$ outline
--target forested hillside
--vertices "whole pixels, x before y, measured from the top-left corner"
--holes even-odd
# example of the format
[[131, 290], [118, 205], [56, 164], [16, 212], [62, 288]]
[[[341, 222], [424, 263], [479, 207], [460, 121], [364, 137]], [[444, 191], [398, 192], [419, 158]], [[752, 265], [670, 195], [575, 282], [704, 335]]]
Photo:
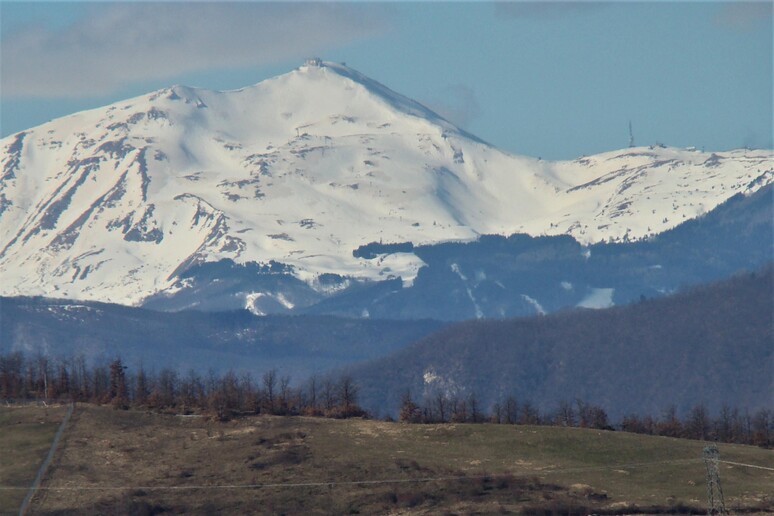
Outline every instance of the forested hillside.
[[351, 372], [361, 388], [361, 401], [366, 408], [387, 408], [394, 413], [407, 389], [417, 401], [441, 396], [451, 401], [473, 396], [484, 410], [510, 396], [546, 410], [555, 408], [560, 402], [580, 399], [603, 407], [615, 421], [629, 413], [659, 415], [673, 407], [679, 415], [702, 403], [712, 412], [725, 404], [751, 410], [771, 406], [774, 389], [774, 348], [772, 340], [774, 305], [772, 267], [756, 273], [746, 273], [717, 284], [698, 288], [673, 296], [605, 310], [578, 310], [531, 318], [463, 322], [446, 328], [420, 342], [389, 357], [356, 368]]

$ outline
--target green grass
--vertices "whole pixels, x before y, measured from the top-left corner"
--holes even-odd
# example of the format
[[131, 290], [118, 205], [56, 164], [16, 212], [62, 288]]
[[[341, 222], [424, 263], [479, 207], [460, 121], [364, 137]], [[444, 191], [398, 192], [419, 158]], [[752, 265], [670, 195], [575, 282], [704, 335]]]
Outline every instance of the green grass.
[[0, 489], [0, 514], [16, 514], [45, 457], [48, 452], [57, 429], [66, 411], [66, 407], [55, 407], [45, 408], [30, 406], [0, 407], [0, 487], [17, 489]]
[[[332, 420], [297, 417], [252, 417], [224, 423], [139, 412], [116, 411], [106, 407], [80, 406], [76, 410], [40, 496], [32, 503], [36, 512], [67, 514], [123, 514], [162, 511], [201, 513], [375, 514], [392, 512], [413, 514], [526, 512], [548, 510], [567, 514], [612, 511], [625, 506], [669, 508], [682, 504], [700, 510], [706, 506], [704, 468], [701, 458], [703, 442], [583, 429], [494, 425], [410, 425], [361, 420]], [[770, 498], [774, 472], [723, 465], [720, 474], [729, 508], [774, 507]], [[753, 447], [720, 445], [721, 459], [774, 468], [774, 452]], [[360, 481], [429, 479], [446, 479], [419, 482], [356, 484]], [[171, 487], [227, 485], [252, 487], [177, 489]], [[319, 482], [328, 485], [287, 485]], [[79, 490], [79, 485], [100, 489]]]
[[[420, 425], [412, 426], [372, 423], [368, 425], [348, 425], [336, 421], [343, 435], [327, 439], [325, 445], [332, 459], [339, 454], [344, 454], [355, 462], [388, 461], [397, 457], [411, 458], [421, 464], [470, 472], [509, 473], [522, 476], [536, 475], [545, 481], [565, 485], [588, 484], [598, 491], [605, 491], [610, 499], [645, 505], [670, 503], [676, 500], [702, 505], [706, 503], [705, 467], [701, 459], [705, 442], [574, 428], [491, 425]], [[731, 505], [748, 503], [770, 494], [774, 479], [774, 472], [721, 464], [720, 474], [727, 502]], [[745, 446], [720, 444], [721, 460], [774, 468], [774, 451]], [[362, 435], [365, 428], [376, 434], [373, 439], [365, 439]]]

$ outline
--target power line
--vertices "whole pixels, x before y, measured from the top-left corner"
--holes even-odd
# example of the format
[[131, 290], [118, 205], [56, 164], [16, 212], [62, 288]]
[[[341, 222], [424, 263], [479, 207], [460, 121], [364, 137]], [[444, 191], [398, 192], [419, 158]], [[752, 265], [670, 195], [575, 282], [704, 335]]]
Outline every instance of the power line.
[[[133, 489], [152, 490], [168, 490], [240, 489], [282, 488], [331, 487], [335, 486], [422, 483], [449, 481], [475, 480], [487, 478], [497, 479], [507, 477], [521, 478], [538, 476], [595, 471], [644, 467], [661, 465], [698, 463], [704, 459], [675, 459], [673, 460], [628, 463], [603, 466], [595, 466], [539, 470], [535, 470], [514, 475], [513, 473], [455, 476], [428, 477], [395, 479], [339, 481], [325, 481], [285, 483], [216, 484], [208, 485], [207, 484], [168, 486], [110, 486], [88, 485], [62, 486], [40, 486], [38, 490], [63, 491], [97, 491], [101, 490], [112, 491]], [[717, 462], [733, 465], [754, 468], [774, 472], [774, 468], [721, 460]], [[0, 490], [25, 490], [28, 488], [13, 486], [0, 486]]]
[[[674, 460], [619, 464], [606, 466], [595, 466], [533, 471], [523, 473], [516, 475], [512, 473], [456, 476], [426, 477], [403, 479], [362, 480], [344, 481], [328, 481], [285, 483], [218, 484], [210, 485], [150, 486], [100, 486], [96, 485], [56, 486], [41, 486], [39, 490], [64, 491], [76, 491], [121, 490], [133, 489], [152, 490], [188, 490], [211, 489], [246, 489], [269, 488], [292, 488], [337, 486], [414, 483], [421, 483], [441, 481], [450, 481], [473, 480], [488, 478], [494, 479], [508, 477], [521, 478], [566, 473], [572, 473], [599, 470], [630, 468], [669, 464], [682, 464], [699, 462], [699, 459], [679, 459]], [[0, 490], [6, 490], [25, 489], [20, 487], [10, 486], [0, 486]]]
[[774, 471], [774, 468], [761, 466], [757, 465], [747, 464], [735, 462], [720, 460], [718, 460], [719, 463], [722, 463], [726, 464], [746, 467], [765, 470], [770, 471]]

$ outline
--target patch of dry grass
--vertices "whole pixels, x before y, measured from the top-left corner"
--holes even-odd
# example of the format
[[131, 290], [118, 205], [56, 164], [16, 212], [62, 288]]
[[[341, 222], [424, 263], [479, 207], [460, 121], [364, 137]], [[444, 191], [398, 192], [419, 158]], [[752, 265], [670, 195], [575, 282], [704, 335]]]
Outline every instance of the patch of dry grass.
[[43, 407], [31, 406], [0, 406], [0, 485], [5, 489], [0, 489], [0, 514], [16, 514], [44, 459], [49, 450], [56, 431], [66, 412], [66, 407], [62, 406]]
[[[333, 420], [297, 417], [249, 417], [223, 423], [196, 418], [112, 410], [106, 407], [78, 406], [42, 491], [32, 505], [39, 514], [151, 514], [164, 511], [192, 513], [288, 514], [407, 513], [417, 514], [522, 512], [533, 513], [631, 513], [632, 504], [654, 513], [677, 509], [699, 511], [705, 507], [704, 474], [700, 442], [592, 430], [496, 425], [409, 425], [361, 420]], [[724, 465], [721, 471], [727, 505], [741, 509], [767, 504], [774, 478], [773, 472]], [[774, 467], [774, 452], [743, 446], [720, 445], [722, 459]]]

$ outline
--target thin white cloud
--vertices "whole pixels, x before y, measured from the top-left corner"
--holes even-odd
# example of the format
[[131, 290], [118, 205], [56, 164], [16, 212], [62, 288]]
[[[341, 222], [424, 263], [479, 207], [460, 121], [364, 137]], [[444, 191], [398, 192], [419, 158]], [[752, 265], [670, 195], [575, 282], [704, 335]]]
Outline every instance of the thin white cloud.
[[745, 32], [759, 28], [768, 27], [771, 31], [772, 23], [772, 18], [774, 11], [774, 5], [769, 1], [754, 1], [752, 2], [741, 2], [725, 3], [715, 19], [716, 24], [721, 27]]
[[543, 0], [541, 1], [511, 1], [497, 2], [494, 4], [496, 13], [499, 18], [511, 18], [552, 19], [571, 17], [595, 11], [607, 6], [607, 3], [602, 2], [582, 0], [554, 1]]
[[443, 88], [435, 93], [432, 99], [426, 101], [425, 104], [442, 117], [461, 128], [468, 128], [472, 121], [473, 121], [481, 115], [481, 110], [476, 93], [472, 88], [462, 84], [455, 84]]
[[109, 94], [129, 83], [172, 78], [182, 74], [206, 70], [238, 69], [264, 65], [314, 54], [322, 54], [334, 48], [384, 33], [388, 28], [386, 11], [377, 5], [313, 3], [182, 3], [136, 3], [104, 4], [73, 25], [58, 29], [30, 28], [16, 32], [3, 39], [0, 54], [2, 65], [1, 81], [3, 96], [13, 98], [50, 97], [85, 97]]

